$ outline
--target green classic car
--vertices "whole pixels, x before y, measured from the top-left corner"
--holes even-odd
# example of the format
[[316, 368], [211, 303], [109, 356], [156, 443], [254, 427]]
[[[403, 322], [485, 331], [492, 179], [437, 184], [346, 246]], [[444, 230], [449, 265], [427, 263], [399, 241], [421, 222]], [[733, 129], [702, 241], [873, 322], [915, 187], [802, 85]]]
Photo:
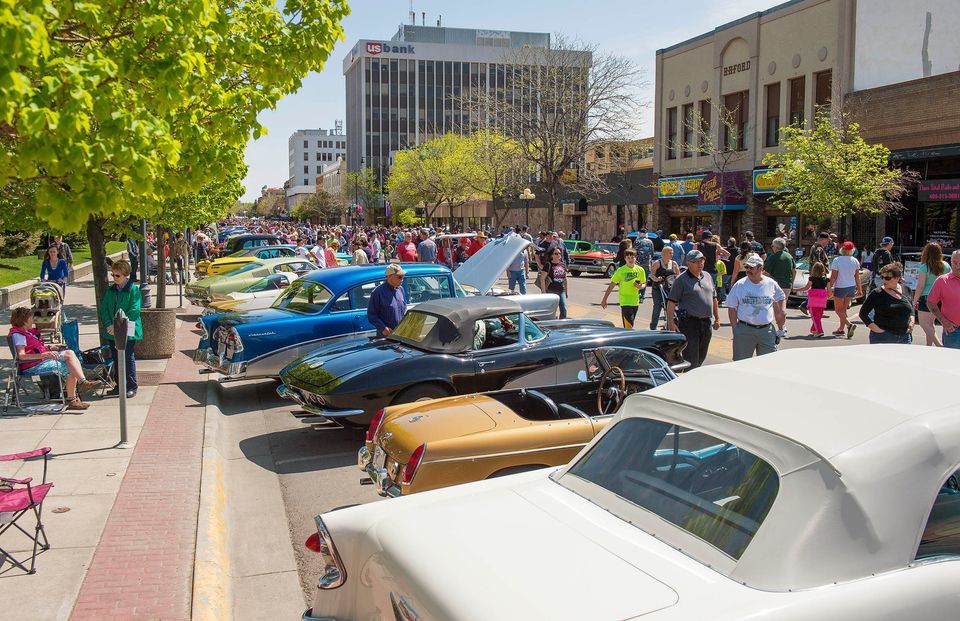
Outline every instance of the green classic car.
[[569, 271], [575, 278], [583, 272], [601, 274], [609, 277], [616, 269], [615, 261], [616, 253], [603, 248], [596, 244], [582, 240], [563, 240], [570, 257]]
[[283, 272], [293, 273], [298, 276], [317, 268], [314, 264], [302, 258], [294, 256], [274, 259], [259, 259], [251, 262], [243, 267], [228, 273], [209, 277], [192, 283], [185, 288], [184, 293], [185, 297], [193, 303], [198, 305], [205, 306], [211, 302], [214, 294], [224, 294], [236, 292], [272, 274]]

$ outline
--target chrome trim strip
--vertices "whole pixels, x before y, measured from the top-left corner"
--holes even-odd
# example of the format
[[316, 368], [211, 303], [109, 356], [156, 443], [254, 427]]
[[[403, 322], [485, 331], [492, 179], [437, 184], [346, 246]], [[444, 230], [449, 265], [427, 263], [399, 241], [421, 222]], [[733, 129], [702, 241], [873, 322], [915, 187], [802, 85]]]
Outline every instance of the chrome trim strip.
[[480, 455], [465, 456], [448, 458], [427, 461], [423, 461], [423, 465], [430, 464], [447, 463], [463, 461], [473, 461], [483, 459], [503, 457], [526, 454], [537, 453], [574, 448], [581, 449], [588, 443], [580, 443], [576, 444], [546, 447], [535, 449], [505, 452]]
[[305, 611], [302, 616], [301, 621], [337, 621], [337, 619], [333, 617], [323, 616], [324, 617], [317, 616], [313, 616], [313, 612], [312, 608]]

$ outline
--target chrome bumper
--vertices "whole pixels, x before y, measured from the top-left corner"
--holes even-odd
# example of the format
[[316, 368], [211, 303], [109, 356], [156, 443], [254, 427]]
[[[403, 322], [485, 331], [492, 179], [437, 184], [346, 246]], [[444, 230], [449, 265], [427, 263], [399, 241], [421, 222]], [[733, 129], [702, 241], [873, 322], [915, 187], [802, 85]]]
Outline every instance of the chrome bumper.
[[591, 265], [572, 263], [569, 266], [569, 271], [576, 271], [583, 272], [598, 273], [602, 274], [606, 272], [607, 268], [605, 265]]
[[397, 497], [401, 496], [401, 492], [400, 487], [390, 478], [386, 468], [376, 468], [373, 463], [373, 457], [365, 446], [358, 451], [358, 467], [369, 476], [378, 494], [384, 497]]
[[669, 368], [676, 373], [678, 373], [686, 370], [691, 367], [691, 363], [685, 360], [669, 366], [671, 367]]
[[311, 394], [286, 384], [282, 384], [276, 388], [277, 394], [282, 398], [294, 401], [308, 412], [331, 419], [362, 415], [366, 413], [363, 409], [340, 410], [332, 410], [324, 409], [320, 403], [321, 399]]
[[220, 356], [214, 353], [212, 349], [208, 348], [198, 349], [194, 351], [193, 359], [196, 364], [217, 373], [221, 374], [230, 379], [243, 379], [246, 374], [246, 362], [228, 362]]

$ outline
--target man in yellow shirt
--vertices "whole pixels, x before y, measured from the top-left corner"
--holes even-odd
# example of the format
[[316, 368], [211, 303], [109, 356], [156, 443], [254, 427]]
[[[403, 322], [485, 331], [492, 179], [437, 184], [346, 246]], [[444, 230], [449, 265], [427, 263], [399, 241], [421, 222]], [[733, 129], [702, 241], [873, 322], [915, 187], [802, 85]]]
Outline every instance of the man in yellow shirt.
[[635, 249], [631, 248], [626, 250], [624, 254], [625, 264], [615, 271], [601, 301], [601, 307], [606, 310], [608, 297], [615, 285], [619, 285], [618, 290], [619, 305], [621, 310], [621, 315], [624, 328], [632, 329], [641, 299], [640, 292], [646, 288], [646, 273], [644, 269], [637, 265], [637, 253]]

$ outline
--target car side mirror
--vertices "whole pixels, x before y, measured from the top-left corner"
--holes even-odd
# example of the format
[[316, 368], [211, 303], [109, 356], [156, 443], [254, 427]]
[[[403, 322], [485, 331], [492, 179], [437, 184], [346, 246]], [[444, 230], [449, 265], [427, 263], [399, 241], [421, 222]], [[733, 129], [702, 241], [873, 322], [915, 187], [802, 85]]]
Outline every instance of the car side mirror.
[[588, 378], [587, 374], [585, 370], [580, 370], [577, 375], [577, 379], [582, 383], [587, 382]]

